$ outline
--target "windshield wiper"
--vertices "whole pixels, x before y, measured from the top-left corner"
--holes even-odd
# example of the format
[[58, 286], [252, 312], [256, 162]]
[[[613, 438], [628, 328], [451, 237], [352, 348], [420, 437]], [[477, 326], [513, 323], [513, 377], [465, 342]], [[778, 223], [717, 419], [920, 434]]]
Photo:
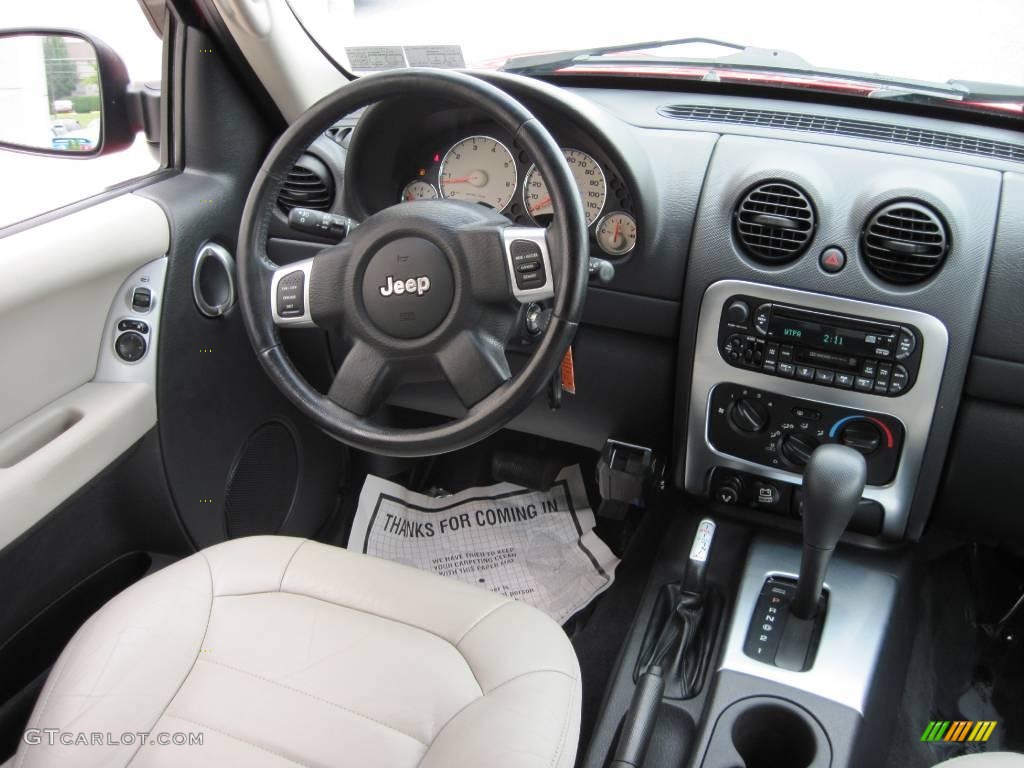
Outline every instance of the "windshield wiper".
[[[815, 67], [797, 54], [786, 50], [761, 48], [701, 37], [683, 38], [515, 56], [506, 61], [502, 70], [525, 75], [548, 74], [582, 64], [616, 66], [691, 66], [708, 70], [704, 80], [718, 80], [717, 71], [770, 72], [802, 77], [836, 79], [873, 87], [866, 95], [871, 98], [912, 101], [965, 101], [995, 103], [1024, 103], [1024, 87], [962, 80], [951, 80], [945, 83], [932, 83], [864, 73]], [[718, 57], [692, 58], [649, 56], [603, 58], [612, 54], [647, 51], [692, 44], [706, 44], [732, 49], [730, 53]]]
[[[502, 67], [503, 71], [526, 75], [547, 73], [586, 61], [592, 61], [610, 54], [635, 52], [683, 45], [700, 44], [713, 45], [731, 49], [736, 52], [722, 57], [694, 60], [704, 63], [728, 60], [729, 64], [737, 64], [749, 67], [775, 67], [813, 69], [811, 64], [792, 52], [776, 49], [764, 49], [737, 43], [702, 37], [689, 37], [673, 39], [630, 43], [610, 46], [595, 47], [510, 57]], [[679, 59], [671, 58], [664, 60], [678, 63]]]

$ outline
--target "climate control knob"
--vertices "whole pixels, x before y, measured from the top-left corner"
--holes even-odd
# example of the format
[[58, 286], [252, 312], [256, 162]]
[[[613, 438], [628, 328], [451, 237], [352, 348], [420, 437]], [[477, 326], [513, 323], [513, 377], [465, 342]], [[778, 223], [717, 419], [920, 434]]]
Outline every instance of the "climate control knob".
[[781, 437], [780, 451], [784, 459], [793, 465], [800, 467], [806, 465], [815, 449], [820, 445], [815, 438], [800, 434], [790, 434]]
[[882, 434], [876, 425], [865, 419], [859, 419], [846, 424], [839, 433], [839, 440], [843, 445], [853, 448], [865, 455], [869, 455], [878, 449], [882, 439]]
[[742, 432], [755, 433], [763, 431], [769, 423], [770, 415], [766, 407], [761, 403], [755, 400], [741, 398], [734, 403], [730, 411], [730, 419], [733, 425]]

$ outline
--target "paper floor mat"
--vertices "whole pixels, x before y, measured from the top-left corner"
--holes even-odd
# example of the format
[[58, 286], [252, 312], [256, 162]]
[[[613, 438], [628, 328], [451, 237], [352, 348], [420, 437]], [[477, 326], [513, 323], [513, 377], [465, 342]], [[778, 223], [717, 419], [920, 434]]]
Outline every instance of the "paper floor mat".
[[362, 490], [347, 548], [467, 582], [533, 605], [561, 624], [611, 585], [618, 560], [594, 532], [595, 516], [589, 507], [579, 466], [563, 469], [551, 490], [541, 493], [506, 483], [470, 489], [438, 499], [414, 492], [382, 478], [368, 476]]

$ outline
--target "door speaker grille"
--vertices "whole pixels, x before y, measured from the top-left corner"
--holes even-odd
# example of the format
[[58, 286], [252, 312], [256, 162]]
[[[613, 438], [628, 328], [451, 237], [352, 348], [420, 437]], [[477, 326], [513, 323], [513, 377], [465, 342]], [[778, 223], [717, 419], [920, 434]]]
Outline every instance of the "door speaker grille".
[[245, 536], [278, 533], [286, 518], [296, 495], [298, 479], [298, 456], [295, 441], [289, 429], [277, 422], [270, 422], [263, 425], [251, 434], [239, 451], [229, 476], [225, 496], [225, 519], [228, 536], [234, 538]]

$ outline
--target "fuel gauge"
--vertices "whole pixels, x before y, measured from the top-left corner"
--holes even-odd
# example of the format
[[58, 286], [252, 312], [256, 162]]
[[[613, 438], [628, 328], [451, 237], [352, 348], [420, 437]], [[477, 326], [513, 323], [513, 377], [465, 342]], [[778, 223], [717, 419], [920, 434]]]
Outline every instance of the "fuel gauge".
[[401, 198], [402, 202], [409, 202], [417, 200], [434, 199], [438, 197], [438, 193], [435, 187], [426, 181], [417, 179], [408, 183], [402, 191]]
[[601, 218], [596, 228], [596, 237], [599, 245], [604, 252], [612, 256], [622, 256], [632, 251], [636, 244], [637, 236], [636, 220], [630, 215], [621, 211], [617, 211], [608, 214]]

